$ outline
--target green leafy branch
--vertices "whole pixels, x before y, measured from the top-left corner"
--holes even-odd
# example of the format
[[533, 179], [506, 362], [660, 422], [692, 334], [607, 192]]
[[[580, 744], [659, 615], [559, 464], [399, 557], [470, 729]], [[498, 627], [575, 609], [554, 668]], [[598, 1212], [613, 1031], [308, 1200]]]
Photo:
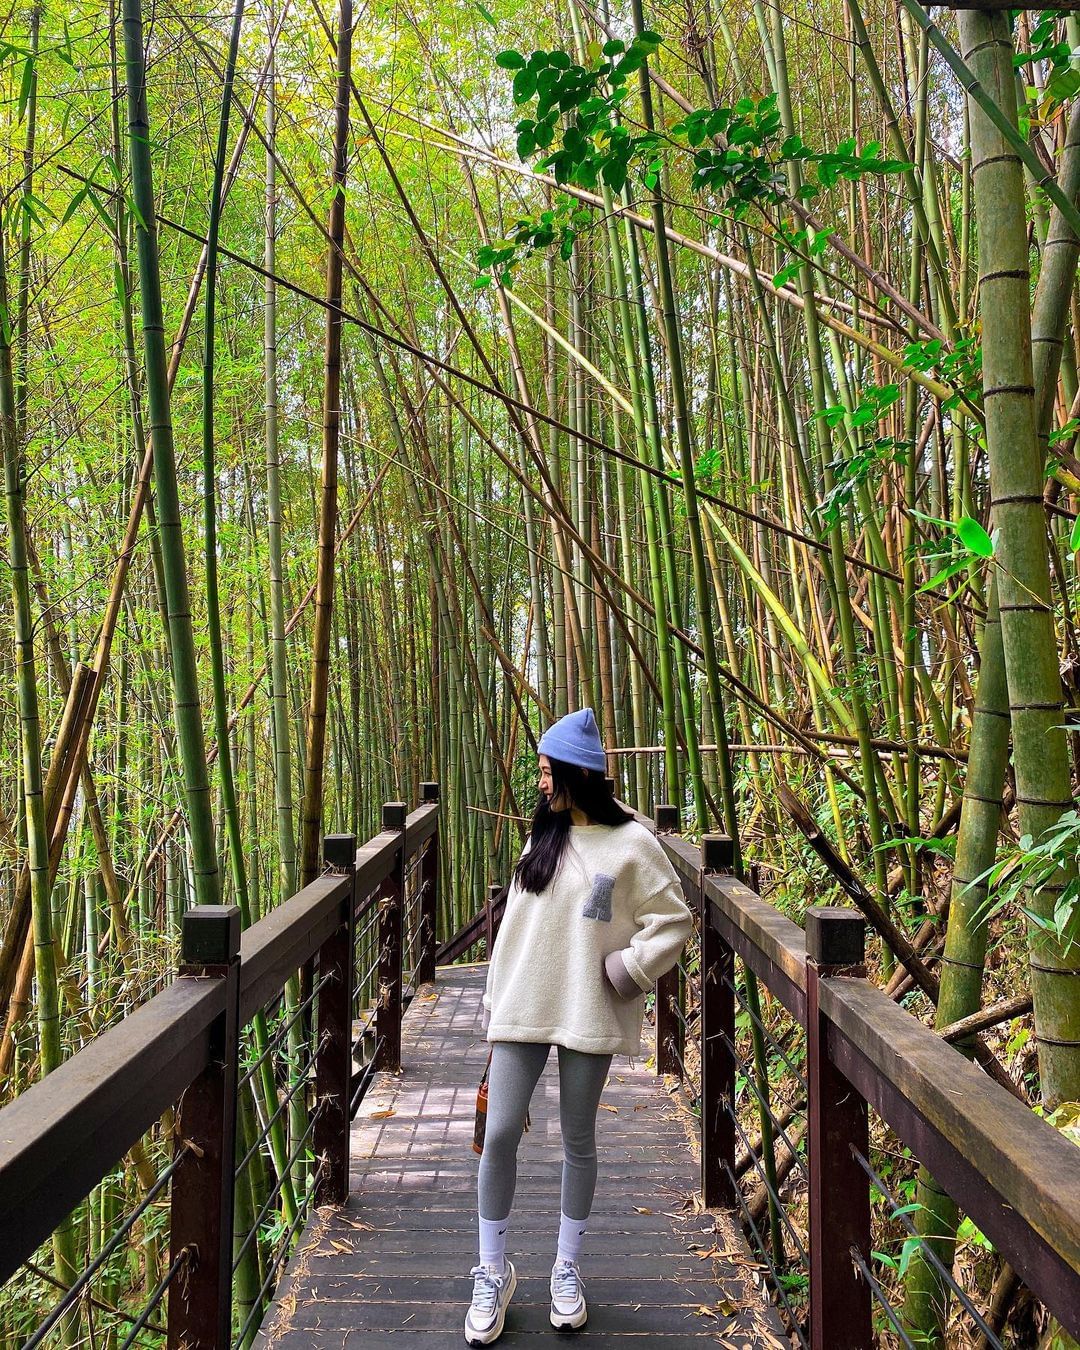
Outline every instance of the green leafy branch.
[[[733, 106], [693, 110], [665, 136], [652, 132], [633, 133], [621, 116], [621, 105], [629, 93], [629, 81], [663, 42], [659, 33], [644, 31], [627, 44], [619, 39], [589, 44], [585, 66], [561, 49], [535, 50], [527, 57], [515, 49], [499, 52], [495, 63], [512, 77], [512, 102], [530, 112], [516, 123], [516, 152], [523, 161], [534, 160], [537, 171], [550, 171], [556, 182], [593, 191], [602, 185], [619, 194], [635, 172], [650, 191], [658, 184], [664, 145], [684, 146], [692, 152], [691, 189], [706, 194], [740, 219], [754, 206], [781, 204], [789, 191], [785, 163], [796, 159], [814, 167], [817, 181], [806, 180], [799, 195], [810, 198], [842, 179], [906, 171], [911, 165], [881, 156], [881, 144], [873, 141], [860, 151], [853, 137], [824, 152], [813, 151], [799, 136], [783, 137], [776, 95], [740, 98]], [[505, 285], [514, 263], [521, 254], [558, 242], [565, 257], [580, 226], [571, 217], [560, 222], [546, 213], [536, 221], [519, 221], [511, 237], [479, 252], [477, 262], [481, 268], [497, 267]]]
[[1055, 823], [1044, 831], [1037, 842], [1028, 833], [1021, 836], [1016, 847], [975, 878], [968, 885], [986, 882], [989, 894], [974, 916], [977, 923], [986, 923], [1004, 908], [1018, 901], [1024, 895], [1034, 897], [1050, 884], [1056, 888], [1065, 879], [1050, 915], [1041, 914], [1028, 903], [1018, 907], [1034, 926], [1054, 935], [1066, 951], [1080, 943], [1080, 811], [1074, 808], [1064, 812]]

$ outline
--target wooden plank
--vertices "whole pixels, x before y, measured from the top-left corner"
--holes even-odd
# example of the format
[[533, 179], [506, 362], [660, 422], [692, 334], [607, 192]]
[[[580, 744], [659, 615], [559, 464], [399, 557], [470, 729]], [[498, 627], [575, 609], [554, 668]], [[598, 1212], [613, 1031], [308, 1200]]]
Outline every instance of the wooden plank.
[[796, 1020], [805, 1023], [806, 952], [805, 935], [801, 929], [734, 877], [718, 875], [705, 878], [706, 893], [714, 908], [714, 919], [723, 938], [781, 1001]]
[[333, 933], [339, 924], [342, 899], [352, 890], [352, 878], [339, 875], [327, 875], [319, 878], [270, 912], [243, 934], [241, 945], [241, 1024], [246, 1024], [258, 1010], [281, 991], [286, 981]]
[[[374, 1350], [390, 1341], [395, 1350], [435, 1350], [444, 1346], [457, 1350], [464, 1344], [462, 1330], [461, 1326], [446, 1333], [402, 1330], [374, 1332], [368, 1337], [354, 1330], [304, 1329], [290, 1334], [287, 1330], [275, 1336], [273, 1344], [285, 1350], [362, 1350], [369, 1346]], [[606, 1329], [592, 1329], [587, 1325], [570, 1333], [558, 1333], [549, 1325], [505, 1332], [498, 1344], [550, 1350], [554, 1337], [567, 1336], [587, 1346], [601, 1347], [625, 1343], [627, 1347], [642, 1346], [644, 1337], [652, 1344], [654, 1332], [638, 1332], [618, 1338]], [[703, 1331], [696, 1334], [655, 1334], [656, 1343], [665, 1350], [700, 1350], [706, 1346], [718, 1350], [762, 1350], [766, 1347], [788, 1350], [788, 1344], [775, 1333], [766, 1341], [759, 1331]]]
[[[446, 1222], [456, 1217], [465, 1220], [476, 1213], [476, 1187], [449, 1199], [441, 1193], [430, 1194], [402, 1193], [376, 1197], [369, 1192], [355, 1196], [354, 1212], [366, 1222], [393, 1220], [403, 1222], [423, 1222], [426, 1217]], [[668, 1228], [672, 1225], [691, 1222], [673, 1210], [672, 1201], [653, 1192], [631, 1197], [613, 1193], [604, 1195], [598, 1188], [591, 1211], [597, 1227], [602, 1219], [605, 1230], [618, 1225], [626, 1232], [653, 1226]], [[554, 1182], [527, 1195], [515, 1192], [513, 1209], [524, 1216], [550, 1213]]]
[[438, 802], [420, 805], [407, 816], [405, 830], [405, 854], [410, 857], [428, 840], [438, 827], [440, 810]]
[[[354, 1233], [333, 1238], [335, 1245], [309, 1252], [304, 1265], [306, 1281], [321, 1284], [330, 1278], [343, 1278], [346, 1268], [362, 1278], [401, 1277], [403, 1255], [416, 1251], [416, 1243], [402, 1244], [402, 1252], [389, 1252], [366, 1235]], [[724, 1287], [734, 1278], [710, 1252], [716, 1249], [711, 1244], [702, 1246], [701, 1252], [649, 1252], [642, 1266], [642, 1279], [668, 1278], [689, 1281], [700, 1281]], [[462, 1258], [461, 1234], [456, 1234], [456, 1241], [436, 1250], [424, 1245], [422, 1277], [444, 1281], [466, 1275], [477, 1256]], [[517, 1246], [516, 1264], [521, 1268], [519, 1257], [533, 1262], [535, 1269], [541, 1271], [550, 1266], [554, 1253], [552, 1235], [523, 1235]], [[628, 1268], [627, 1253], [590, 1251], [588, 1263], [589, 1278], [624, 1278]], [[419, 1277], [415, 1267], [407, 1267], [408, 1278]], [[357, 1258], [346, 1266], [342, 1259], [351, 1255]]]
[[[356, 1335], [388, 1334], [400, 1330], [453, 1333], [460, 1339], [472, 1291], [472, 1280], [459, 1284], [459, 1303], [378, 1303], [359, 1297], [352, 1299], [311, 1296], [300, 1300], [290, 1319], [290, 1329], [297, 1332], [312, 1329], [350, 1331], [350, 1345]], [[654, 1304], [598, 1303], [590, 1300], [589, 1281], [584, 1281], [589, 1310], [588, 1321], [608, 1335], [626, 1334], [644, 1336], [722, 1332], [727, 1325], [747, 1327], [742, 1309], [726, 1312], [733, 1306], [730, 1300], [722, 1297], [707, 1304], [708, 1314], [700, 1313], [696, 1306]], [[521, 1279], [507, 1312], [506, 1333], [548, 1330], [552, 1334], [547, 1273], [541, 1278]]]
[[[451, 1304], [456, 1311], [464, 1294], [467, 1306], [472, 1290], [472, 1277], [458, 1268], [451, 1280], [442, 1274], [416, 1274], [411, 1271], [342, 1274], [338, 1271], [318, 1278], [317, 1286], [319, 1298], [371, 1299], [383, 1303]], [[587, 1297], [606, 1304], [649, 1305], [661, 1301], [670, 1306], [696, 1305], [717, 1301], [718, 1285], [707, 1279], [690, 1280], [673, 1274], [650, 1279], [628, 1280], [625, 1273], [601, 1276], [591, 1273], [587, 1283]], [[519, 1268], [519, 1287], [539, 1281], [543, 1274], [526, 1276]]]
[[[477, 1236], [475, 1217], [470, 1232], [458, 1225], [445, 1225], [435, 1221], [422, 1227], [372, 1228], [363, 1230], [364, 1242], [381, 1253], [412, 1254], [420, 1247], [422, 1252], [458, 1252], [459, 1264], [466, 1269], [477, 1261]], [[589, 1255], [593, 1253], [631, 1257], [653, 1258], [664, 1247], [679, 1252], [675, 1236], [654, 1230], [610, 1231], [590, 1228], [585, 1238], [585, 1256], [582, 1263], [583, 1274], [587, 1268]], [[549, 1207], [546, 1224], [513, 1226], [513, 1212], [507, 1250], [509, 1254], [543, 1252], [553, 1256], [558, 1229], [558, 1198], [556, 1194], [553, 1216]], [[417, 1232], [427, 1235], [418, 1243]]]

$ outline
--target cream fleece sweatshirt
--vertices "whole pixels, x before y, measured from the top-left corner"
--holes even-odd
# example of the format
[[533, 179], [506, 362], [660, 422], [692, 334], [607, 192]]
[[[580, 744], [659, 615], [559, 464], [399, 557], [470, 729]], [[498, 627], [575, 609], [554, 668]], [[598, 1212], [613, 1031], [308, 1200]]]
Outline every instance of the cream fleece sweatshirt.
[[557, 873], [543, 893], [524, 892], [512, 881], [488, 970], [484, 1002], [487, 1040], [547, 1042], [591, 1053], [640, 1055], [644, 994], [676, 963], [693, 928], [693, 915], [684, 898], [679, 880], [661, 845], [646, 827], [633, 819], [621, 825], [571, 825], [569, 842]]

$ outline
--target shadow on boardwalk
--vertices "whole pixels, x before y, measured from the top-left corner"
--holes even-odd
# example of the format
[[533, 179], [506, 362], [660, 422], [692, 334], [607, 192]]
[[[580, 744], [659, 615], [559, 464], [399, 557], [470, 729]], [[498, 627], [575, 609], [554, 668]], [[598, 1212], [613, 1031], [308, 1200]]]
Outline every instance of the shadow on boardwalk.
[[[465, 1346], [463, 1324], [473, 1288], [469, 1269], [477, 1260], [476, 1181], [479, 1158], [471, 1146], [477, 1088], [489, 1050], [480, 1028], [486, 964], [440, 967], [435, 985], [423, 985], [403, 1021], [401, 1075], [377, 1074], [352, 1125], [350, 1202], [342, 1209], [327, 1207], [312, 1215], [256, 1342], [259, 1350], [374, 1346], [390, 1336], [395, 1346]], [[644, 1062], [615, 1056], [597, 1117], [599, 1176], [580, 1266], [589, 1308], [588, 1323], [576, 1332], [556, 1332], [548, 1322], [550, 1273], [559, 1229], [561, 1154], [557, 1050], [552, 1050], [531, 1102], [531, 1128], [522, 1138], [507, 1250], [518, 1271], [518, 1284], [498, 1346], [537, 1345], [537, 1338], [582, 1339], [590, 1347], [615, 1345], [630, 1337], [658, 1338], [667, 1350], [679, 1350], [685, 1342], [750, 1350], [788, 1346], [774, 1310], [763, 1302], [756, 1271], [737, 1225], [726, 1213], [701, 1212], [697, 1165], [691, 1141], [693, 1123]], [[643, 1035], [646, 1058], [653, 1049]]]

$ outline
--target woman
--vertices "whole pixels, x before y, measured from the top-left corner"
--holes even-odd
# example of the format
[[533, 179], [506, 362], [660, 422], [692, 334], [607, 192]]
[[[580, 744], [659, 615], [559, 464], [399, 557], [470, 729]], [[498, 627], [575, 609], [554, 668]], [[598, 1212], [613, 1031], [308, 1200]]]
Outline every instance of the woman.
[[561, 1129], [564, 1153], [557, 1255], [550, 1279], [552, 1325], [565, 1331], [584, 1325], [588, 1313], [578, 1263], [596, 1183], [595, 1120], [613, 1054], [639, 1055], [645, 992], [676, 964], [694, 924], [674, 870], [653, 834], [616, 803], [605, 780], [606, 758], [592, 710], [587, 707], [552, 724], [539, 741], [539, 797], [529, 835], [513, 873], [483, 998], [486, 1039], [493, 1045], [488, 1081], [488, 1111], [478, 1181], [480, 1263], [472, 1268], [475, 1290], [465, 1324], [465, 1338], [471, 1346], [489, 1345], [502, 1334], [506, 1309], [516, 1286], [516, 1269], [505, 1256], [508, 1221], [515, 1191], [517, 1151], [532, 1094], [553, 1044], [558, 1046]]

